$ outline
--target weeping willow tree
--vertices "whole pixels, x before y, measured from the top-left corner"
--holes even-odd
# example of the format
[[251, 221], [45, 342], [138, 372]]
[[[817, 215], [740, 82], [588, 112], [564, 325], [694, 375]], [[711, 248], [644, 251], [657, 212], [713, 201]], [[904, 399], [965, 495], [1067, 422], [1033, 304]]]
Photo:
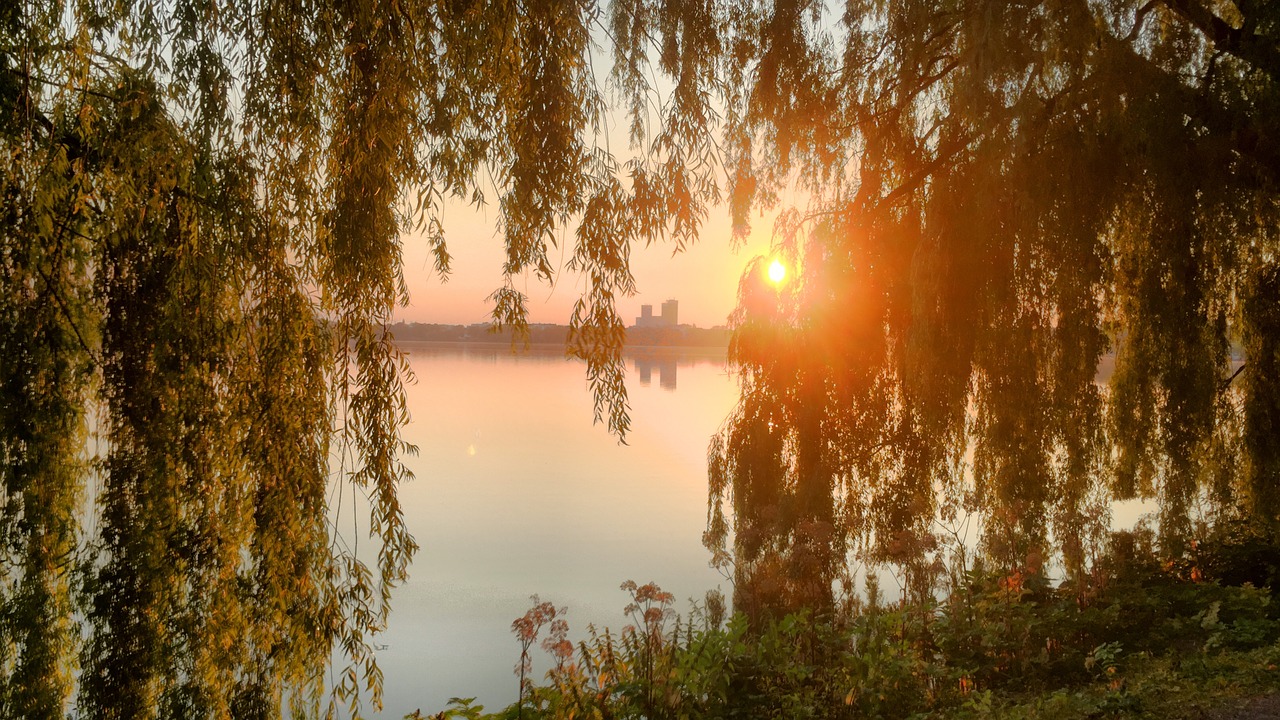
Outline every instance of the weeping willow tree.
[[[640, 151], [624, 165], [609, 151], [602, 125], [606, 103], [594, 75], [592, 33], [628, 36], [627, 15], [608, 17], [592, 2], [273, 1], [19, 2], [0, 9], [0, 581], [0, 718], [100, 717], [296, 717], [378, 698], [381, 680], [371, 648], [416, 548], [396, 497], [403, 481], [406, 365], [385, 328], [393, 310], [408, 298], [399, 255], [404, 237], [430, 243], [441, 276], [451, 269], [441, 208], [454, 195], [480, 205], [496, 195], [506, 282], [493, 293], [495, 323], [527, 331], [523, 277], [555, 278], [548, 251], [561, 237], [573, 239], [568, 267], [583, 276], [584, 293], [571, 318], [571, 352], [585, 358], [598, 419], [621, 437], [628, 428], [616, 298], [634, 291], [628, 261], [630, 246], [666, 235], [687, 244], [717, 195], [711, 158], [710, 70], [693, 50], [662, 65], [674, 99], [652, 112], [653, 86], [635, 55], [639, 39], [617, 46], [615, 81], [633, 116], [631, 138]], [[354, 546], [365, 532], [376, 538], [376, 558], [357, 555]], [[690, 33], [698, 18], [671, 17], [670, 36]], [[350, 514], [357, 494], [370, 509], [362, 522]]]
[[1280, 517], [1280, 387], [1278, 383], [1280, 288], [1280, 4], [1245, 0], [1047, 0], [852, 0], [835, 10], [820, 2], [728, 3], [723, 9], [723, 75], [730, 83], [724, 136], [737, 231], [747, 231], [748, 210], [789, 192], [807, 202], [782, 210], [775, 228], [776, 251], [795, 268], [792, 279], [775, 288], [756, 267], [743, 278], [730, 357], [741, 371], [742, 400], [710, 450], [711, 522], [706, 541], [724, 554], [733, 537], [740, 610], [827, 606], [850, 553], [903, 567], [909, 592], [928, 594], [945, 560], [942, 542], [970, 511], [980, 512], [983, 553], [1007, 572], [1036, 572], [1053, 558], [1079, 580], [1102, 545], [1112, 499], [1144, 498], [1157, 503], [1160, 552], [1176, 558], [1202, 524], [1233, 516], [1273, 528]]
[[[336, 649], [335, 699], [352, 703], [381, 683], [370, 648], [415, 548], [399, 508], [406, 367], [384, 327], [405, 294], [399, 245], [410, 233], [431, 245], [441, 275], [451, 267], [441, 210], [448, 196], [497, 201], [506, 279], [493, 295], [495, 322], [521, 330], [528, 315], [520, 277], [554, 278], [549, 250], [564, 237], [585, 292], [571, 315], [571, 351], [585, 358], [598, 418], [621, 436], [627, 429], [616, 298], [633, 290], [629, 248], [663, 235], [688, 244], [726, 183], [737, 232], [795, 182], [810, 205], [781, 213], [777, 246], [796, 272], [774, 287], [755, 269], [744, 278], [732, 355], [742, 372], [743, 400], [711, 451], [711, 544], [726, 552], [732, 526], [741, 608], [828, 604], [849, 552], [906, 566], [914, 592], [926, 592], [937, 567], [939, 525], [981, 508], [986, 553], [1007, 568], [1033, 570], [1055, 554], [1078, 577], [1099, 545], [1109, 499], [1139, 496], [1158, 500], [1163, 550], [1176, 555], [1199, 519], [1232, 512], [1275, 525], [1280, 467], [1277, 230], [1277, 10], [1273, 3], [853, 0], [836, 16], [821, 2], [577, 1], [62, 2], [8, 2], [0, 12], [0, 614], [0, 715], [120, 717], [267, 717], [318, 710]], [[597, 85], [593, 38], [612, 48], [612, 83], [638, 156], [621, 162], [607, 143], [608, 101]], [[378, 552], [369, 567], [331, 521], [348, 489], [365, 495]], [[88, 487], [96, 488], [94, 523], [77, 523]], [[1111, 383], [1097, 383], [1099, 361], [1115, 352]]]

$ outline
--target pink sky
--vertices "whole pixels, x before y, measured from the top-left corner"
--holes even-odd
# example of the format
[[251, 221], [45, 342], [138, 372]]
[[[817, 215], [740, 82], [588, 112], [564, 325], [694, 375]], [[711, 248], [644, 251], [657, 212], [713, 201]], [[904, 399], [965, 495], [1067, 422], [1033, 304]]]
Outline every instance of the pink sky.
[[[708, 327], [723, 325], [736, 303], [738, 282], [745, 265], [755, 256], [767, 252], [772, 220], [755, 216], [749, 243], [735, 250], [732, 246], [727, 208], [711, 207], [699, 241], [674, 257], [670, 243], [632, 249], [632, 270], [639, 288], [636, 296], [620, 301], [618, 309], [629, 326], [639, 314], [642, 303], [657, 306], [671, 297], [679, 301], [679, 322]], [[419, 235], [404, 238], [404, 273], [410, 292], [411, 306], [397, 310], [394, 318], [411, 322], [466, 324], [488, 321], [491, 305], [485, 298], [502, 284], [503, 243], [495, 231], [497, 211], [493, 205], [481, 212], [462, 202], [446, 205], [443, 222], [454, 267], [446, 284], [435, 275], [428, 245]], [[529, 276], [517, 287], [529, 297], [530, 322], [568, 324], [574, 303], [584, 287], [581, 278], [562, 269], [572, 253], [573, 232], [563, 232], [561, 245], [551, 252], [552, 263], [561, 271], [554, 289]]]

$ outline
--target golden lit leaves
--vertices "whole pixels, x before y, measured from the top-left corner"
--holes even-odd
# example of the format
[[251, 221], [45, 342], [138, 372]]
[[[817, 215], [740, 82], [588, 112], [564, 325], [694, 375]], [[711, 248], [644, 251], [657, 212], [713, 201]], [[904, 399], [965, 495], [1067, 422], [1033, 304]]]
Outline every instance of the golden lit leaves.
[[[61, 707], [77, 635], [69, 627], [67, 578], [49, 564], [71, 550], [73, 497], [88, 477], [79, 433], [86, 405], [102, 402], [109, 431], [100, 529], [79, 709], [91, 714], [228, 715], [234, 702], [277, 713], [286, 694], [308, 715], [336, 644], [351, 664], [338, 691], [354, 700], [360, 674], [379, 684], [370, 644], [414, 549], [395, 491], [404, 471], [404, 362], [383, 327], [406, 294], [399, 253], [401, 232], [424, 225], [440, 272], [451, 262], [439, 214], [446, 193], [474, 200], [496, 190], [506, 251], [503, 287], [492, 296], [496, 323], [524, 329], [528, 306], [516, 277], [556, 278], [551, 249], [573, 229], [571, 269], [585, 278], [572, 318], [572, 351], [586, 358], [596, 417], [621, 437], [628, 427], [617, 298], [631, 294], [630, 248], [666, 235], [677, 249], [692, 241], [727, 179], [738, 237], [753, 205], [772, 206], [795, 170], [817, 200], [781, 226], [782, 274], [758, 262], [744, 279], [731, 353], [743, 376], [742, 401], [712, 454], [712, 544], [736, 537], [742, 579], [758, 573], [784, 601], [823, 607], [849, 550], [907, 563], [908, 593], [930, 593], [934, 519], [981, 501], [992, 554], [1022, 573], [1058, 545], [1071, 575], [1081, 577], [1102, 520], [1103, 485], [1161, 500], [1164, 550], [1175, 553], [1212, 474], [1216, 508], [1276, 518], [1275, 376], [1262, 361], [1274, 350], [1277, 101], [1272, 60], [1208, 36], [1203, 13], [1163, 12], [1158, 33], [1137, 0], [1107, 6], [935, 5], [908, 0], [852, 3], [835, 33], [821, 3], [613, 2], [614, 74], [640, 155], [624, 164], [598, 143], [606, 109], [589, 56], [601, 9], [591, 2], [355, 3], [163, 7], [155, 3], [6, 14], [0, 35], [0, 291], [6, 397], [0, 561], [24, 567], [20, 590], [0, 588], [6, 618], [18, 591], [52, 622], [20, 640], [35, 655], [1, 667], [6, 683], [21, 669], [46, 708]], [[331, 471], [367, 492], [380, 545], [375, 575], [329, 529], [325, 492]], [[1094, 385], [1097, 360], [1114, 344], [1118, 368], [1110, 391]], [[1245, 378], [1229, 382], [1231, 342], [1244, 338]]]
[[[571, 269], [586, 277], [572, 320], [571, 351], [586, 358], [596, 418], [621, 438], [629, 428], [617, 300], [635, 292], [629, 267], [632, 244], [672, 236], [677, 249], [692, 241], [720, 191], [714, 108], [723, 17], [715, 5], [697, 2], [616, 4], [631, 31], [619, 56], [640, 69], [657, 42], [655, 88], [644, 74], [622, 89], [650, 132], [638, 156], [624, 165], [602, 144], [605, 104], [596, 84], [590, 42], [603, 14], [594, 2], [440, 3], [364, 1], [310, 5], [285, 1], [267, 6], [139, 5], [11, 13], [0, 27], [0, 236], [0, 303], [15, 395], [31, 399], [13, 404], [43, 425], [18, 451], [9, 434], [28, 432], [20, 420], [3, 427], [5, 498], [21, 496], [28, 480], [47, 493], [48, 516], [25, 512], [33, 527], [12, 529], [25, 498], [2, 504], [0, 561], [18, 557], [34, 539], [65, 556], [72, 495], [87, 479], [78, 429], [84, 406], [101, 401], [110, 435], [102, 475], [101, 555], [93, 560], [78, 707], [89, 714], [169, 715], [318, 714], [324, 669], [337, 648], [346, 660], [333, 693], [356, 711], [366, 687], [377, 704], [380, 681], [370, 638], [384, 627], [391, 589], [404, 578], [415, 547], [405, 525], [396, 487], [408, 479], [399, 431], [408, 418], [402, 386], [409, 373], [384, 324], [407, 295], [400, 259], [401, 233], [424, 228], [439, 273], [452, 264], [440, 215], [447, 195], [482, 203], [496, 191], [507, 254], [502, 288], [492, 296], [496, 323], [523, 329], [528, 299], [515, 285], [520, 274], [556, 281], [550, 249], [573, 230]], [[64, 707], [76, 641], [64, 576], [25, 577], [50, 595], [33, 606], [57, 623], [34, 624], [25, 645], [54, 659], [31, 672], [49, 708]], [[349, 529], [377, 536], [376, 568], [365, 567], [342, 534]], [[348, 492], [366, 495], [369, 525], [357, 524], [353, 506], [329, 507]], [[5, 618], [12, 593], [0, 587]]]
[[[1249, 284], [1275, 270], [1275, 148], [1240, 138], [1278, 132], [1272, 63], [1239, 48], [1224, 48], [1207, 32], [1212, 18], [1167, 13], [1158, 32], [1140, 2], [1116, 4], [1101, 24], [1087, 7], [941, 6], [891, 0], [848, 6], [841, 41], [830, 40], [803, 4], [749, 9], [727, 31], [727, 75], [743, 88], [727, 95], [726, 151], [737, 230], [751, 204], [770, 207], [793, 162], [803, 164], [798, 183], [826, 184], [803, 213], [783, 211], [774, 235], [791, 271], [780, 288], [762, 262], [743, 278], [730, 353], [742, 376], [742, 402], [711, 450], [711, 544], [736, 534], [739, 581], [758, 573], [788, 593], [796, 589], [775, 569], [809, 552], [799, 528], [815, 520], [804, 496], [824, 496], [846, 523], [837, 535], [870, 558], [905, 562], [909, 592], [929, 593], [929, 540], [935, 519], [968, 509], [983, 513], [986, 554], [1012, 571], [1032, 572], [1056, 549], [1071, 576], [1082, 579], [1103, 535], [1109, 499], [1137, 495], [1160, 501], [1163, 551], [1179, 554], [1197, 504], [1211, 495], [1222, 513], [1258, 502], [1273, 519], [1275, 498], [1264, 491], [1245, 491], [1249, 462], [1273, 469], [1273, 443], [1242, 431], [1241, 417], [1268, 418], [1271, 404], [1239, 380], [1230, 383], [1231, 349], [1251, 322], [1269, 322], [1265, 303], [1248, 304]], [[1118, 370], [1105, 388], [1097, 380], [1098, 363], [1111, 350]], [[735, 527], [716, 514], [730, 497]]]
[[9, 135], [20, 125], [22, 94], [33, 90], [12, 74], [0, 83], [0, 359], [0, 548], [0, 716], [60, 719], [74, 688], [73, 667], [81, 633], [74, 619], [73, 585], [78, 554], [79, 510], [89, 466], [83, 449], [86, 435], [86, 403], [92, 395], [95, 365], [100, 350], [98, 309], [84, 277], [92, 265], [93, 244], [83, 235], [90, 217], [86, 203], [93, 184], [84, 171], [82, 148], [73, 146], [68, 137], [81, 109], [74, 106], [26, 129], [25, 143]]

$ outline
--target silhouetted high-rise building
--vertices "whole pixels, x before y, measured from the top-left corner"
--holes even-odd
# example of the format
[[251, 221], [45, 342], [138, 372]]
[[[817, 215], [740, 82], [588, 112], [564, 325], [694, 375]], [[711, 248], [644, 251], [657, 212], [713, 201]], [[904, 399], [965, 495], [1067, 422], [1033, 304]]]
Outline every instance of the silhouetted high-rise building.
[[678, 301], [673, 298], [661, 304], [661, 316], [654, 316], [652, 305], [641, 305], [641, 316], [636, 318], [635, 327], [676, 327], [678, 323]]
[[661, 314], [662, 324], [666, 326], [674, 327], [678, 325], [678, 302], [674, 299], [670, 299], [661, 304]]

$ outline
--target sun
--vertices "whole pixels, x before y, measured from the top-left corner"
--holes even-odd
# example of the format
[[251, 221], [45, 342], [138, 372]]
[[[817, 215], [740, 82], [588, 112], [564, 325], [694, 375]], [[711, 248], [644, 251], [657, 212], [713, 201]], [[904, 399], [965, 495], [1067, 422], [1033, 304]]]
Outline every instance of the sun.
[[767, 273], [770, 281], [775, 284], [780, 284], [786, 276], [786, 268], [779, 259], [774, 259], [768, 268]]

